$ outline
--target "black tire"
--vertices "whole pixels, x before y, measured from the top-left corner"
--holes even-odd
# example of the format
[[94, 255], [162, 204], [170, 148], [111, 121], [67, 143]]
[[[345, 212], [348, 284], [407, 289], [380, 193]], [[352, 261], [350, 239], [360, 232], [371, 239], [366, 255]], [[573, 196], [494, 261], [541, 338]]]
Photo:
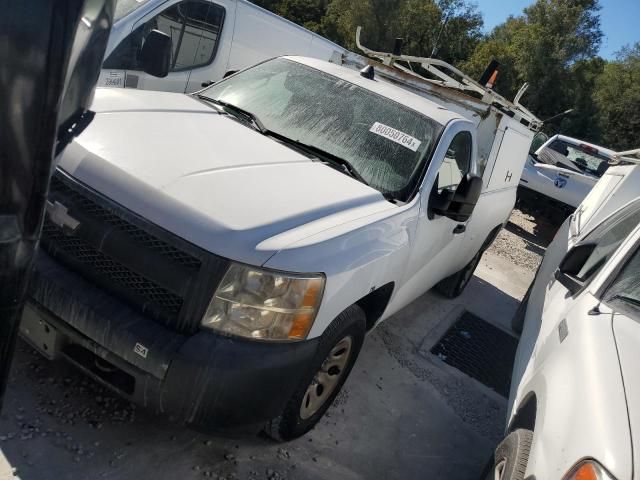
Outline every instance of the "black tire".
[[[315, 426], [330, 406], [345, 382], [354, 364], [362, 346], [366, 330], [366, 318], [362, 309], [356, 305], [352, 305], [340, 314], [331, 324], [322, 335], [314, 358], [296, 390], [279, 416], [269, 422], [264, 428], [265, 434], [278, 441], [288, 441], [302, 436]], [[301, 411], [308, 390], [328, 358], [333, 349], [346, 338], [350, 339], [350, 353], [333, 389], [317, 410], [307, 418], [302, 418]]]
[[505, 437], [495, 450], [494, 459], [494, 465], [491, 474], [487, 477], [491, 479], [508, 480], [524, 480], [532, 443], [533, 435], [532, 431], [525, 429], [517, 429]]
[[463, 269], [440, 281], [435, 287], [436, 291], [447, 298], [453, 299], [461, 295], [472, 277], [474, 272], [478, 265], [484, 252], [481, 249]]

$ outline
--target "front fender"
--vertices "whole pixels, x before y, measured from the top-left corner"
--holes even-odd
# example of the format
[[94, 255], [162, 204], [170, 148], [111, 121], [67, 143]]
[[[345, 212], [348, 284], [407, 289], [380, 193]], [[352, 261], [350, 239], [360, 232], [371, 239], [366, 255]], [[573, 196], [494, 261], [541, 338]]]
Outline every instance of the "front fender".
[[316, 320], [309, 334], [309, 339], [320, 335], [339, 313], [372, 291], [390, 282], [398, 284], [401, 280], [409, 257], [411, 243], [414, 236], [418, 209], [417, 201], [413, 203], [387, 211], [367, 216], [351, 222], [333, 227], [298, 241], [282, 249], [264, 264], [269, 268], [297, 272], [323, 272], [327, 277], [324, 295]]

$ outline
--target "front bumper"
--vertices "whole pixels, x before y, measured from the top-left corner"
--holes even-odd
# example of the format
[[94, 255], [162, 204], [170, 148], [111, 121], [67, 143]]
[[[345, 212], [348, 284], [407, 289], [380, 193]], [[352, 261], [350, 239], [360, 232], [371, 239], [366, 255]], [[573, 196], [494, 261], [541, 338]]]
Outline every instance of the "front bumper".
[[177, 333], [137, 313], [121, 302], [68, 270], [41, 251], [31, 285], [31, 298], [23, 320], [22, 336], [49, 358], [64, 357], [86, 373], [130, 400], [159, 413], [166, 413], [196, 428], [209, 431], [248, 426], [257, 426], [280, 414], [308, 368], [316, 351], [318, 339], [292, 343], [265, 343], [220, 336], [204, 330], [190, 336]]

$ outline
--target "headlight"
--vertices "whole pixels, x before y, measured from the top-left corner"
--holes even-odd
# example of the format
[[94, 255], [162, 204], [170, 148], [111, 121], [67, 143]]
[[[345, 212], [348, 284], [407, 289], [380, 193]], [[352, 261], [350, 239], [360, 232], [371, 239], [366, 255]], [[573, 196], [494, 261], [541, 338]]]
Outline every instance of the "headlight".
[[565, 478], [565, 480], [615, 480], [603, 467], [593, 460], [586, 460], [578, 463]]
[[232, 264], [220, 284], [201, 323], [202, 327], [229, 334], [256, 339], [269, 340], [300, 340], [305, 339], [314, 321], [322, 297], [324, 286], [324, 275], [297, 275], [265, 270], [238, 264]]

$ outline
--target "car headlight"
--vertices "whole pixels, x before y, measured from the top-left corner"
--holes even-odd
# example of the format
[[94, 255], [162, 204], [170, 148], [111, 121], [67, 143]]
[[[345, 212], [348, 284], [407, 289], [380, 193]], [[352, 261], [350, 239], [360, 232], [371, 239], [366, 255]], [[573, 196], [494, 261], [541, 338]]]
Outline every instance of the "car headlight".
[[300, 275], [271, 271], [234, 263], [229, 268], [218, 288], [201, 323], [202, 327], [231, 335], [264, 340], [302, 340], [306, 338], [313, 324], [323, 293], [325, 280], [322, 274]]
[[565, 480], [616, 480], [599, 464], [593, 460], [585, 460], [580, 462], [572, 468], [569, 474], [565, 478]]

